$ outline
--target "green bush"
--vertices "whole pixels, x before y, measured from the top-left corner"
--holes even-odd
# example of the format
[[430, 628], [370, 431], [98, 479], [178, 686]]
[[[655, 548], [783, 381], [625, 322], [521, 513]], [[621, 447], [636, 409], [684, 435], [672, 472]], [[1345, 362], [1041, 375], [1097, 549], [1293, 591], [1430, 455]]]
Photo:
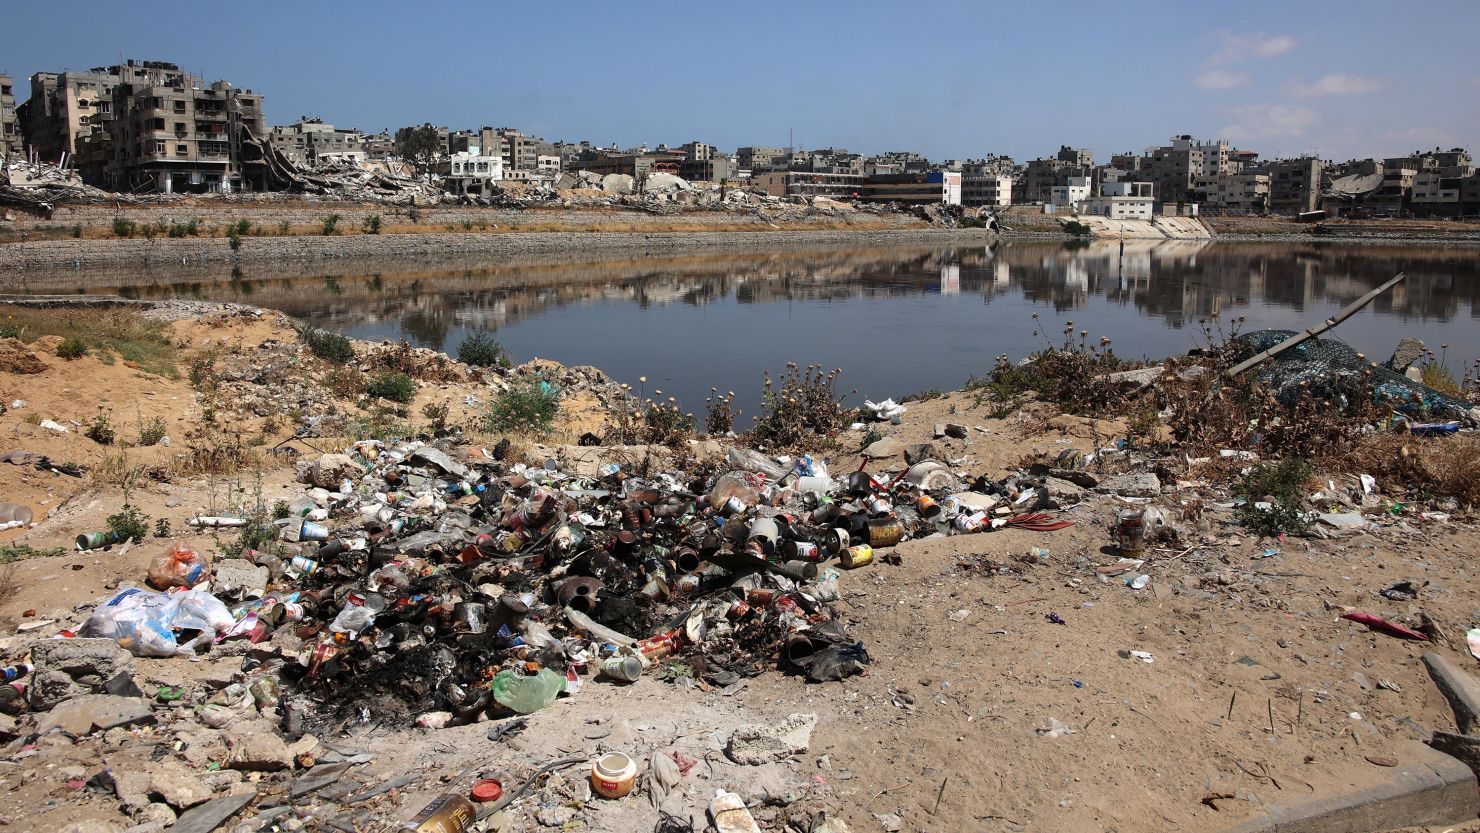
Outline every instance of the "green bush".
[[57, 347], [57, 356], [62, 359], [71, 360], [79, 358], [86, 354], [87, 350], [86, 343], [75, 337], [69, 337], [64, 339]]
[[487, 330], [481, 330], [465, 338], [458, 346], [458, 360], [471, 366], [482, 367], [509, 366], [510, 360], [502, 346]]
[[380, 233], [382, 225], [382, 219], [379, 214], [367, 216], [362, 223], [362, 229], [367, 234], [376, 235]]
[[151, 517], [136, 508], [126, 503], [119, 512], [108, 517], [105, 522], [114, 539], [120, 543], [131, 538], [137, 543], [148, 537], [150, 530], [149, 522]]
[[346, 364], [355, 358], [354, 348], [350, 340], [342, 335], [308, 325], [299, 331], [300, 340], [306, 344], [314, 355], [336, 365]]
[[138, 444], [143, 447], [154, 446], [163, 440], [167, 433], [167, 425], [161, 417], [156, 417], [141, 426]]
[[1070, 234], [1079, 237], [1089, 236], [1091, 233], [1091, 227], [1076, 220], [1072, 220], [1063, 224], [1063, 230]]
[[[1273, 536], [1283, 533], [1303, 533], [1310, 525], [1303, 503], [1307, 482], [1313, 474], [1313, 467], [1304, 460], [1292, 458], [1275, 463], [1262, 463], [1233, 483], [1233, 492], [1247, 501], [1235, 509], [1235, 519], [1257, 534]], [[1256, 506], [1255, 502], [1269, 502], [1269, 508]]]
[[330, 236], [338, 233], [337, 226], [341, 218], [341, 214], [335, 213], [325, 218], [322, 225], [322, 236]]
[[494, 399], [484, 419], [485, 428], [493, 432], [526, 431], [543, 434], [549, 432], [558, 409], [559, 395], [556, 389], [536, 377], [528, 377], [517, 381], [508, 389], [498, 394]]
[[119, 237], [132, 237], [137, 229], [137, 224], [133, 221], [121, 216], [115, 216], [112, 222], [112, 229], [114, 234]]
[[367, 385], [366, 392], [372, 397], [404, 404], [413, 401], [416, 391], [415, 382], [406, 373], [391, 373], [378, 376]]
[[228, 225], [228, 232], [234, 232], [238, 236], [247, 236], [251, 233], [253, 225], [252, 221], [248, 219], [241, 219], [233, 223]]

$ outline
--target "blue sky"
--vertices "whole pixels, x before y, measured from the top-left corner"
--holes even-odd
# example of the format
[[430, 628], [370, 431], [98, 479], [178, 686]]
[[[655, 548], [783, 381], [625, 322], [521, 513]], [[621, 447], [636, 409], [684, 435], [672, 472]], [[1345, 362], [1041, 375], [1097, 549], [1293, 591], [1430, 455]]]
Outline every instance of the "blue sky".
[[0, 14], [0, 71], [14, 75], [22, 98], [32, 72], [113, 64], [126, 57], [164, 60], [265, 93], [269, 123], [288, 123], [305, 114], [371, 131], [430, 120], [455, 127], [515, 126], [549, 139], [636, 145], [704, 140], [728, 149], [747, 144], [786, 146], [790, 127], [800, 147], [840, 146], [863, 153], [913, 148], [936, 160], [1006, 153], [1021, 161], [1054, 152], [1061, 143], [1091, 147], [1098, 159], [1163, 143], [1174, 134], [1221, 137], [1269, 156], [1313, 152], [1336, 160], [1460, 144], [1480, 153], [1480, 1], [1434, 0], [1423, 3], [1252, 0], [1237, 4], [1134, 2], [914, 2], [584, 3], [305, 2], [205, 3], [158, 7], [76, 0], [61, 7], [16, 2]]

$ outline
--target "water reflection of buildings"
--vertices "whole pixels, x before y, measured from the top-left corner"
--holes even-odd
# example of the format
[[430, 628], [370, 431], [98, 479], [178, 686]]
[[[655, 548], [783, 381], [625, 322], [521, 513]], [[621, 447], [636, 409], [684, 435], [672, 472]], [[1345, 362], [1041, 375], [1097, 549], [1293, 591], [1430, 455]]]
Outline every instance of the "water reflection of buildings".
[[127, 289], [138, 297], [182, 296], [247, 301], [330, 326], [403, 333], [417, 343], [436, 347], [460, 329], [500, 329], [569, 305], [630, 304], [643, 309], [668, 305], [819, 303], [938, 294], [944, 296], [979, 295], [985, 304], [1008, 294], [1064, 312], [1082, 308], [1094, 301], [1127, 306], [1176, 328], [1213, 314], [1233, 315], [1258, 302], [1301, 311], [1321, 303], [1347, 303], [1402, 268], [1410, 279], [1375, 304], [1380, 314], [1449, 320], [1466, 306], [1477, 315], [1477, 260], [1469, 250], [1184, 241], [1108, 241], [1071, 245], [1049, 242], [1002, 242], [989, 247], [887, 250], [834, 250], [577, 263], [478, 264], [452, 269], [422, 263], [399, 272], [259, 279], [243, 273], [226, 280], [171, 283], [166, 271]]

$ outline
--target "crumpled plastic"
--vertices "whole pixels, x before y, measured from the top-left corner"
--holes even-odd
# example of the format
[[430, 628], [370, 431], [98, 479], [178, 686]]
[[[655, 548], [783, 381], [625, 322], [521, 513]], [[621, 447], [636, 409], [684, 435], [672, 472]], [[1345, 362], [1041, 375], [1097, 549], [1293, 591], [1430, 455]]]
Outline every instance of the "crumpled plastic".
[[155, 558], [150, 565], [147, 575], [149, 585], [159, 590], [167, 590], [173, 587], [192, 587], [210, 579], [210, 565], [206, 557], [193, 549], [181, 543], [177, 543], [167, 552]]
[[[113, 639], [119, 646], [140, 657], [195, 656], [196, 648], [206, 646], [220, 633], [227, 631], [236, 623], [225, 603], [203, 590], [190, 590], [171, 593], [157, 593], [135, 587], [121, 591], [100, 605], [78, 631], [79, 636]], [[193, 632], [194, 636], [182, 641], [183, 637]]]

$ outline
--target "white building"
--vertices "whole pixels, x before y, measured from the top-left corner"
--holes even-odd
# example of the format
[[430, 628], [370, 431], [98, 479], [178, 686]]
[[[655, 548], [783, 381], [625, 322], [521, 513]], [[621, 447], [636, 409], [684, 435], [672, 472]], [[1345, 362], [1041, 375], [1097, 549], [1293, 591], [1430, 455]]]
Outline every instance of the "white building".
[[1085, 201], [1080, 212], [1087, 215], [1103, 216], [1112, 219], [1151, 219], [1153, 215], [1154, 193], [1153, 183], [1143, 182], [1122, 181], [1118, 182], [1102, 183], [1099, 196]]
[[445, 189], [456, 194], [469, 194], [482, 197], [495, 184], [504, 179], [502, 156], [490, 156], [482, 155], [479, 148], [473, 147], [467, 152], [460, 152], [452, 155], [449, 164], [449, 172], [444, 181]]
[[1067, 184], [1062, 186], [1055, 186], [1051, 188], [1051, 204], [1057, 207], [1077, 208], [1080, 204], [1089, 198], [1091, 192], [1090, 177], [1067, 177]]

